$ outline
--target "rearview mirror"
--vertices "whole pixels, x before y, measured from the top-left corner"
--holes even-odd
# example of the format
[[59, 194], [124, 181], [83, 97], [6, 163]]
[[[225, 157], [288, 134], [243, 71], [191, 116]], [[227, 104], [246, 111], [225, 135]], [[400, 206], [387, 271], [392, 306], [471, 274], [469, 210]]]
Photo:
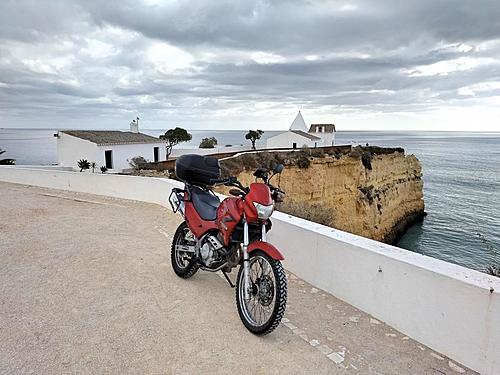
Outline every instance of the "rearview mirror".
[[256, 170], [253, 175], [258, 178], [262, 178], [267, 175], [267, 171], [268, 172], [266, 168], [261, 167]]
[[283, 164], [278, 164], [274, 167], [273, 172], [274, 174], [278, 174], [282, 173], [282, 172], [284, 168]]

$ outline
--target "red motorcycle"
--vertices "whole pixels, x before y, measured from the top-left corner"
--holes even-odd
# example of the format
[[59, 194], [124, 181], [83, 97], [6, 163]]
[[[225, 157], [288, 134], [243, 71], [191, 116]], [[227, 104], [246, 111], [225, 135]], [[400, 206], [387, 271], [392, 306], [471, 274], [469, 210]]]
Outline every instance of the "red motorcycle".
[[[247, 329], [256, 335], [267, 335], [276, 328], [284, 315], [287, 297], [287, 280], [281, 262], [284, 258], [277, 248], [267, 242], [266, 237], [271, 227], [270, 217], [274, 209], [274, 203], [281, 201], [284, 192], [270, 184], [271, 177], [283, 171], [283, 165], [279, 164], [271, 172], [261, 167], [255, 171], [256, 182], [245, 188], [235, 177], [221, 179], [219, 161], [212, 157], [197, 155], [183, 155], [176, 160], [175, 167], [176, 176], [185, 183], [184, 189], [174, 188], [169, 199], [173, 211], [181, 214], [185, 221], [180, 224], [176, 231], [172, 242], [171, 261], [174, 272], [181, 278], [190, 278], [200, 269], [212, 272], [222, 271], [230, 286], [234, 286], [227, 274], [235, 267], [240, 266], [236, 281], [236, 303], [241, 320]], [[212, 186], [222, 184], [233, 187], [229, 192], [231, 196], [221, 201], [213, 191]]]

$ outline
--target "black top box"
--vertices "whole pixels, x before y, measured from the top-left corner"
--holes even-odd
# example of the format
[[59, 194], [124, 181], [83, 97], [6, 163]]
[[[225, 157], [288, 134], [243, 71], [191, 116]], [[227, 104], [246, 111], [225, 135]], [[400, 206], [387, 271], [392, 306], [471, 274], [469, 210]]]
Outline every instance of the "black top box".
[[210, 156], [205, 156], [194, 154], [186, 154], [177, 158], [175, 162], [175, 173], [177, 178], [189, 184], [205, 186], [209, 186], [213, 185], [213, 180], [216, 180], [220, 178], [220, 168], [218, 159]]

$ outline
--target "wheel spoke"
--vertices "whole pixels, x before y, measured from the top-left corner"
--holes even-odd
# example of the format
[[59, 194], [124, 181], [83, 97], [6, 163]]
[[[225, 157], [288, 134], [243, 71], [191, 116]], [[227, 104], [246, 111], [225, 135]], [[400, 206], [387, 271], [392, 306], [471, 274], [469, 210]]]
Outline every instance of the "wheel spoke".
[[250, 271], [251, 269], [250, 276], [254, 275], [255, 276], [252, 280], [252, 277], [251, 280], [255, 283], [258, 278], [258, 273], [257, 273], [255, 268], [251, 266]]
[[264, 271], [264, 260], [262, 259], [258, 259], [259, 269], [260, 267], [260, 273], [259, 278], [262, 278]]
[[[259, 255], [251, 258], [249, 272], [250, 280], [252, 284], [252, 289], [247, 299], [242, 298], [243, 301], [242, 306], [244, 314], [249, 321], [256, 326], [260, 326], [266, 324], [272, 316], [276, 302], [276, 281], [273, 270], [270, 263], [265, 257]], [[243, 279], [240, 283], [243, 284]]]
[[190, 261], [194, 253], [184, 251], [180, 249], [180, 245], [194, 246], [192, 239], [194, 238], [189, 229], [185, 227], [183, 234], [178, 237], [175, 250], [175, 259], [177, 264], [180, 268], [184, 268], [188, 267]]
[[268, 275], [272, 274], [272, 271], [270, 266], [269, 263], [266, 262], [265, 266], [265, 270], [263, 270], [263, 275], [265, 275], [270, 276]]

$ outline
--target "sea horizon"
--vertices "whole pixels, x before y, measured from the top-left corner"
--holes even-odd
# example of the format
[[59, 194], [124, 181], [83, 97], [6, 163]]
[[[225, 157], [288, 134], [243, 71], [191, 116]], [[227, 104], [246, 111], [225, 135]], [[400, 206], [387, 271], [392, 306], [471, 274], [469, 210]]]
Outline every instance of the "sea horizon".
[[[387, 130], [389, 129], [350, 129], [348, 130], [338, 130], [337, 133], [354, 132], [387, 132], [391, 133], [398, 132], [431, 133], [468, 133], [493, 134], [495, 135], [500, 134], [500, 130], [496, 131], [486, 130], [429, 130], [407, 129]], [[85, 128], [59, 128], [55, 127], [45, 128], [27, 128], [21, 127], [17, 128], [5, 127], [0, 127], [0, 130], [56, 130], [60, 131], [67, 130], [79, 130], [112, 131], [129, 131], [129, 128], [113, 128], [109, 129]], [[242, 129], [235, 129], [233, 128], [223, 129], [191, 128], [180, 126], [189, 131], [223, 132], [228, 131], [242, 132], [251, 130], [246, 128]], [[139, 132], [151, 130], [158, 131], [171, 129], [172, 127], [166, 128], [139, 128]], [[287, 127], [282, 129], [264, 129], [263, 132], [288, 131]], [[258, 127], [254, 127], [253, 129], [258, 129]]]

